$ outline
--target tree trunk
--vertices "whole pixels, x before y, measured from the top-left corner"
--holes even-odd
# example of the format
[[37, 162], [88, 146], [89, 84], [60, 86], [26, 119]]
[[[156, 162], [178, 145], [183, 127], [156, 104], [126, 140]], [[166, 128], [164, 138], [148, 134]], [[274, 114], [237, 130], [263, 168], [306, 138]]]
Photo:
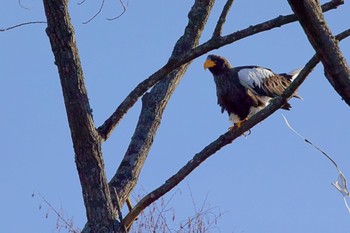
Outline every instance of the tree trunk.
[[111, 201], [109, 187], [106, 179], [101, 148], [101, 140], [95, 128], [84, 82], [83, 73], [76, 44], [74, 29], [70, 21], [67, 7], [68, 1], [64, 0], [44, 0], [45, 11], [48, 25], [46, 31], [50, 41], [56, 64], [58, 68], [64, 99], [75, 155], [76, 164], [79, 175], [88, 222], [91, 232], [112, 232], [115, 216]]

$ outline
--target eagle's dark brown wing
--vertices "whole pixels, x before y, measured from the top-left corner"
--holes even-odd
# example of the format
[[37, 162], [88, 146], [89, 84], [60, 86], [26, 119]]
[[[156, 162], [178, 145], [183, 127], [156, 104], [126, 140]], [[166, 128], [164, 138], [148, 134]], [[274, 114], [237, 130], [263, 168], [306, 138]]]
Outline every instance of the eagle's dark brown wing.
[[[269, 69], [256, 66], [244, 66], [242, 67], [237, 67], [233, 69], [237, 72], [240, 83], [246, 88], [251, 90], [255, 93], [260, 96], [265, 96], [273, 98], [273, 97], [280, 96], [283, 92], [290, 84], [300, 71], [295, 71], [291, 74], [276, 74]], [[296, 93], [295, 97], [298, 97]]]

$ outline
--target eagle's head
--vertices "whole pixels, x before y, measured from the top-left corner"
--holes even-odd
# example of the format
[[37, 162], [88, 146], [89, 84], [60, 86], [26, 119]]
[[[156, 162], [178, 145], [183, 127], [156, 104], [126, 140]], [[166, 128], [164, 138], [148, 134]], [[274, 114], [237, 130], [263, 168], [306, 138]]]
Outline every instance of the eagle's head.
[[218, 74], [221, 73], [226, 70], [232, 68], [232, 67], [226, 59], [220, 56], [216, 55], [209, 55], [206, 60], [204, 64], [204, 69], [208, 69], [207, 68], [214, 74]]

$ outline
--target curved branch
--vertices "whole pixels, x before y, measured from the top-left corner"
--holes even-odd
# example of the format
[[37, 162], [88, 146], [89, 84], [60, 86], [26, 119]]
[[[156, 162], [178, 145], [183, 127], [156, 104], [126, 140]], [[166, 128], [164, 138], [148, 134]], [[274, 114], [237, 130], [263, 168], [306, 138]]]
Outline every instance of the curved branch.
[[18, 0], [18, 3], [20, 7], [26, 10], [30, 10], [31, 9], [23, 5], [21, 0]]
[[[87, 24], [97, 17], [102, 11], [105, 1], [106, 0], [102, 0], [99, 10], [88, 20], [84, 22], [83, 23], [83, 24]], [[83, 1], [78, 3], [78, 5], [80, 5], [85, 2], [85, 0]]]
[[14, 29], [18, 27], [29, 25], [34, 24], [45, 24], [48, 22], [42, 21], [29, 21], [31, 22], [27, 22], [18, 24], [5, 28], [0, 28], [0, 32], [2, 32]]
[[[127, 112], [146, 91], [169, 74], [173, 70], [208, 52], [252, 35], [278, 27], [280, 27], [286, 24], [297, 21], [297, 18], [292, 14], [284, 16], [279, 16], [273, 19], [230, 34], [222, 37], [213, 38], [199, 46], [184, 54], [172, 57], [169, 60], [165, 65], [149, 77], [143, 81], [132, 91], [129, 94], [113, 113], [98, 129], [98, 131], [102, 139], [107, 140], [114, 128], [116, 127]], [[323, 12], [336, 8], [343, 3], [331, 1], [322, 5]]]
[[[241, 127], [232, 131], [229, 131], [222, 135], [203, 149], [203, 150], [198, 153], [184, 166], [174, 175], [168, 179], [165, 183], [141, 199], [127, 215], [124, 220], [125, 225], [128, 229], [134, 220], [145, 208], [165, 194], [173, 188], [189, 175], [192, 171], [208, 158], [214, 154], [219, 150], [230, 143], [245, 132], [249, 130], [257, 124], [261, 122], [280, 108], [292, 95], [305, 80], [320, 60], [316, 53], [303, 68], [296, 79], [292, 83], [284, 92], [281, 96], [276, 98], [265, 108], [253, 116], [241, 125]], [[350, 35], [350, 29], [338, 35], [337, 38], [339, 40], [343, 39]]]
[[126, 11], [127, 7], [125, 3], [124, 4], [123, 0], [119, 0], [121, 5], [123, 9], [123, 11], [118, 15], [112, 18], [106, 18], [107, 20], [112, 21], [117, 19], [121, 17]]

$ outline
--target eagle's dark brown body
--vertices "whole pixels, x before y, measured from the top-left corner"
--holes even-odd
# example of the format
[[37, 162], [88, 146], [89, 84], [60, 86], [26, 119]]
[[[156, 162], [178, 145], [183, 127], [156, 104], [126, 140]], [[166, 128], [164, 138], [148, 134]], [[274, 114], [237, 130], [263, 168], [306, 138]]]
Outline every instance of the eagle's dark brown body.
[[[290, 84], [297, 75], [298, 71], [291, 74], [275, 74], [269, 69], [256, 66], [250, 66], [232, 67], [227, 60], [219, 56], [213, 55], [209, 55], [204, 66], [210, 70], [213, 75], [216, 86], [216, 92], [218, 100], [218, 104], [221, 106], [222, 112], [226, 110], [229, 115], [230, 119], [234, 123], [244, 120], [248, 118], [265, 107], [269, 103], [271, 99], [282, 94], [283, 92]], [[288, 110], [292, 107], [287, 103], [281, 108]], [[294, 97], [299, 97], [295, 92]]]

